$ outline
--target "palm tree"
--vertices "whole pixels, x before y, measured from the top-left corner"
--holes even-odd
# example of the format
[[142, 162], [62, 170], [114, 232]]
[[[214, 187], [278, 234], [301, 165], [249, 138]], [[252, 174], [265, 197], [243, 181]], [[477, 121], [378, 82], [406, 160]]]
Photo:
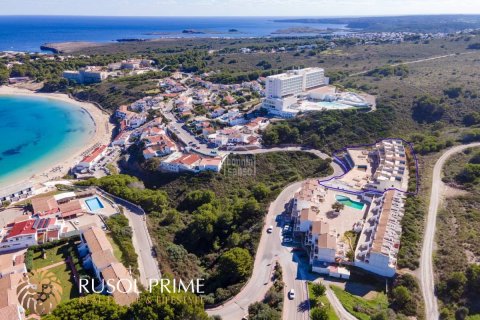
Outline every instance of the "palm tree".
[[336, 211], [334, 212], [339, 212], [344, 209], [345, 205], [344, 204], [337, 201], [333, 204], [332, 205], [332, 209]]

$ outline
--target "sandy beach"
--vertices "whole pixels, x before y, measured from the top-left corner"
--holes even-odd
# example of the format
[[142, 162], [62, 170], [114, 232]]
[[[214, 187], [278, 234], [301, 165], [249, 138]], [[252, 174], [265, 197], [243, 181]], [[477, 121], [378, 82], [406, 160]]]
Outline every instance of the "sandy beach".
[[[67, 103], [73, 107], [79, 107], [86, 111], [93, 121], [95, 125], [95, 129], [91, 137], [90, 136], [87, 143], [74, 149], [72, 152], [58, 157], [58, 161], [49, 163], [47, 167], [42, 168], [31, 177], [23, 179], [11, 181], [7, 181], [9, 186], [28, 182], [38, 188], [43, 183], [47, 181], [60, 179], [68, 173], [69, 169], [84, 157], [85, 152], [91, 149], [96, 145], [101, 144], [110, 144], [113, 126], [109, 121], [110, 116], [106, 113], [94, 105], [94, 104], [76, 101], [65, 94], [51, 93], [39, 93], [25, 89], [8, 86], [0, 86], [0, 95], [18, 95], [49, 98], [62, 101]], [[6, 186], [2, 183], [0, 190]]]

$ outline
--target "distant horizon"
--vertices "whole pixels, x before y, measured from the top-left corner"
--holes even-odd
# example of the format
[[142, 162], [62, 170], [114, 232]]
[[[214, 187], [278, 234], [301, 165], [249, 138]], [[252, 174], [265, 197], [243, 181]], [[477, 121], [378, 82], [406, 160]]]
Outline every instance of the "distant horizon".
[[319, 16], [297, 15], [274, 15], [270, 16], [266, 15], [265, 16], [259, 15], [240, 15], [236, 16], [232, 15], [213, 15], [209, 16], [205, 15], [180, 15], [176, 16], [170, 15], [103, 15], [77, 14], [0, 14], [0, 17], [76, 17], [123, 18], [295, 18], [318, 19], [343, 18], [364, 18], [387, 17], [399, 17], [422, 16], [480, 16], [480, 12], [478, 13], [431, 13], [405, 14], [361, 15], [331, 15]]
[[477, 0], [345, 0], [186, 0], [85, 0], [81, 1], [65, 0], [15, 0], [2, 3], [2, 15], [16, 15], [83, 16], [151, 17], [309, 17], [349, 17], [398, 16], [421, 15], [480, 14], [480, 5]]

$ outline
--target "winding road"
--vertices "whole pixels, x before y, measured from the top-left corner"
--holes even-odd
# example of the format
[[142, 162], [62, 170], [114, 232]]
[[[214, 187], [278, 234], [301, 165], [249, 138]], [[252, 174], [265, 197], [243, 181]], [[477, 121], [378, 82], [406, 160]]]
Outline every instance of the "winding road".
[[157, 258], [152, 255], [152, 241], [146, 225], [146, 216], [144, 210], [140, 207], [126, 200], [113, 195], [97, 187], [98, 191], [112, 200], [119, 206], [123, 207], [123, 212], [128, 219], [133, 232], [132, 241], [135, 251], [138, 255], [138, 260], [140, 276], [140, 282], [147, 288], [150, 279], [161, 279], [161, 273], [158, 264]]
[[420, 263], [420, 276], [422, 292], [425, 302], [426, 319], [431, 320], [435, 320], [439, 318], [438, 306], [437, 299], [435, 295], [434, 272], [433, 267], [433, 250], [435, 235], [436, 219], [439, 206], [441, 202], [444, 191], [444, 184], [441, 179], [442, 177], [442, 169], [447, 159], [452, 155], [468, 148], [480, 146], [480, 143], [472, 143], [470, 144], [457, 146], [447, 150], [437, 161], [433, 170], [432, 185], [431, 194], [423, 245]]
[[[248, 306], [253, 303], [262, 300], [272, 283], [273, 269], [277, 260], [282, 267], [285, 286], [283, 312], [283, 319], [294, 320], [309, 320], [308, 295], [306, 285], [308, 266], [300, 263], [297, 254], [289, 247], [282, 245], [282, 214], [285, 210], [287, 205], [293, 197], [296, 191], [300, 189], [302, 182], [296, 182], [286, 187], [270, 205], [266, 218], [259, 245], [256, 254], [252, 276], [241, 291], [234, 298], [215, 308], [205, 310], [210, 315], [219, 315], [225, 320], [239, 320], [248, 314]], [[346, 311], [332, 292], [328, 290], [327, 295], [341, 319], [353, 320], [352, 316]], [[267, 150], [263, 149], [245, 152], [231, 152], [234, 153], [260, 153], [280, 151], [300, 151], [302, 148], [276, 148]], [[315, 150], [301, 150], [313, 153], [324, 159], [329, 156]], [[343, 172], [339, 165], [332, 163], [334, 170], [333, 176]], [[295, 291], [295, 299], [290, 300], [287, 294], [292, 287]], [[267, 233], [266, 229], [271, 225], [275, 227], [272, 233]]]

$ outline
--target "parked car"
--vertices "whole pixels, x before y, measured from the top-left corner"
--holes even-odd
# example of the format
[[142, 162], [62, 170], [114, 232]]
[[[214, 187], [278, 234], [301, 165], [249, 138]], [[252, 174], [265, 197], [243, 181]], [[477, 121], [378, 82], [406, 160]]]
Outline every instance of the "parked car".
[[287, 236], [286, 235], [283, 239], [284, 244], [285, 243], [289, 243], [293, 241], [291, 237]]
[[288, 294], [289, 299], [292, 300], [295, 298], [295, 293], [294, 289], [291, 289]]
[[286, 224], [283, 229], [285, 231], [289, 231], [290, 227], [290, 225], [288, 224]]
[[153, 247], [151, 247], [151, 254], [153, 257], [157, 257], [157, 253], [155, 248]]
[[273, 231], [273, 227], [271, 224], [267, 229], [267, 233], [272, 233]]

